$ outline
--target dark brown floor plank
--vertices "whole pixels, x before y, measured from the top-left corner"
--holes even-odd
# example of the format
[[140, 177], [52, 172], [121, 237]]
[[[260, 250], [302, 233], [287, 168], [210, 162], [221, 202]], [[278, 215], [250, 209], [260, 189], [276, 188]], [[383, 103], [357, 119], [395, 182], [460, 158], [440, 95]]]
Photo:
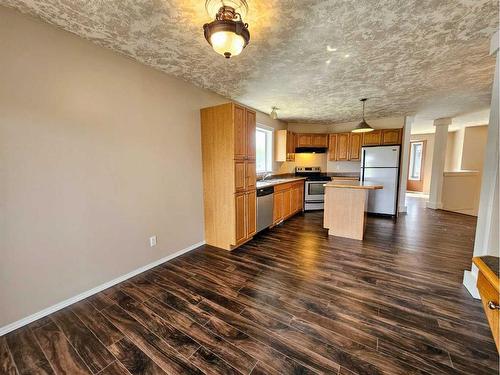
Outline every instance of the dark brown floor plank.
[[164, 341], [148, 330], [120, 307], [116, 305], [107, 308], [103, 311], [106, 317], [118, 328], [140, 349], [160, 367], [167, 373], [202, 374], [202, 371], [193, 365], [180, 354]]
[[56, 324], [68, 339], [71, 344], [93, 373], [99, 372], [113, 362], [115, 359], [107, 349], [69, 308], [67, 308], [57, 312], [52, 315], [52, 318]]
[[228, 364], [220, 358], [204, 347], [200, 347], [191, 357], [190, 359], [193, 363], [207, 374], [216, 375], [228, 375], [230, 374], [241, 375], [243, 374]]
[[123, 338], [123, 334], [115, 327], [88, 301], [84, 300], [79, 302], [71, 307], [71, 309], [102, 343], [106, 346], [108, 346], [118, 341]]
[[29, 328], [25, 327], [8, 334], [6, 338], [6, 341], [20, 375], [32, 375], [30, 374], [42, 375], [55, 374], [55, 373], [33, 334]]
[[100, 372], [99, 373], [98, 375], [131, 375], [131, 373], [127, 370], [123, 364], [117, 361], [115, 361]]
[[17, 375], [18, 373], [8, 347], [5, 337], [0, 337], [0, 374], [11, 375]]
[[134, 375], [162, 375], [166, 374], [157, 364], [127, 338], [121, 340], [108, 348], [130, 373]]
[[34, 333], [44, 353], [57, 374], [88, 375], [92, 373], [61, 331], [53, 321], [35, 330]]

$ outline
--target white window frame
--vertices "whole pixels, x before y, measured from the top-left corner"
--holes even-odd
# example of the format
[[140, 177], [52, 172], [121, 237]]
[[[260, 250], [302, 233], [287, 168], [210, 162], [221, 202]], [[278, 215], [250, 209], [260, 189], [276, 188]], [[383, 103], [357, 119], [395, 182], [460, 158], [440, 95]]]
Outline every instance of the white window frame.
[[258, 168], [256, 172], [260, 174], [265, 173], [272, 172], [273, 160], [273, 139], [274, 135], [273, 133], [273, 129], [264, 125], [257, 124], [256, 128], [256, 132], [262, 132], [266, 134], [266, 148], [265, 163], [266, 165], [265, 170], [260, 170]]
[[[424, 158], [423, 152], [424, 148], [424, 142], [422, 141], [412, 141], [410, 144], [410, 160], [408, 174], [409, 178], [408, 179], [412, 181], [420, 181], [421, 179], [423, 158]], [[414, 177], [412, 172], [414, 172], [415, 161], [414, 158], [415, 157], [414, 146], [418, 144], [419, 146], [420, 144], [420, 167], [419, 174], [418, 178]]]

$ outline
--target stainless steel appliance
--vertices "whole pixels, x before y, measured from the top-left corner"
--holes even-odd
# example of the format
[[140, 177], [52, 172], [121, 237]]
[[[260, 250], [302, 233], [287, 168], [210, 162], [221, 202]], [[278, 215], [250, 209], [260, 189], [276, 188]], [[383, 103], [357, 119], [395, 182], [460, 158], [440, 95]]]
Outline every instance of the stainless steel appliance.
[[324, 185], [332, 180], [325, 173], [321, 173], [321, 167], [296, 167], [295, 174], [297, 176], [307, 177], [305, 183], [304, 206], [304, 211], [317, 210], [324, 210], [324, 194], [325, 190]]
[[257, 190], [257, 232], [261, 231], [267, 228], [273, 224], [273, 217], [274, 195], [274, 186], [259, 188]]
[[362, 147], [361, 174], [361, 181], [383, 185], [383, 189], [379, 190], [373, 190], [369, 192], [367, 212], [372, 213], [395, 216], [397, 212], [398, 184], [399, 180], [400, 146], [379, 146], [375, 147]]

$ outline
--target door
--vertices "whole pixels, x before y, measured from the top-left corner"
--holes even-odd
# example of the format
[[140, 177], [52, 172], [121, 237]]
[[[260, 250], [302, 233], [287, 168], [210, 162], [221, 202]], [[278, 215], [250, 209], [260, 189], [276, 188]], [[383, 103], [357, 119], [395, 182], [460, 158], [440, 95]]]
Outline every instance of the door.
[[291, 215], [292, 211], [291, 202], [292, 204], [292, 198], [291, 194], [292, 190], [290, 189], [283, 191], [283, 217], [286, 218]]
[[253, 236], [256, 232], [256, 191], [245, 193], [246, 216], [246, 237], [248, 238]]
[[234, 246], [245, 240], [246, 236], [246, 226], [245, 228], [246, 220], [246, 211], [245, 207], [246, 203], [245, 193], [235, 195], [235, 212], [236, 220], [235, 237], [235, 241]]
[[337, 134], [330, 134], [329, 136], [329, 140], [328, 157], [329, 161], [335, 161], [337, 156]]
[[256, 138], [256, 113], [250, 110], [246, 110], [246, 135], [247, 133], [246, 142], [246, 155], [248, 159], [255, 160], [256, 156], [256, 144], [255, 146]]
[[363, 133], [363, 146], [373, 146], [373, 145], [377, 146], [381, 144], [381, 130], [374, 130], [374, 131]]
[[249, 161], [245, 162], [246, 185], [246, 190], [255, 189], [256, 189], [256, 165], [255, 161]]
[[408, 171], [407, 190], [419, 192], [423, 192], [424, 172], [425, 151], [426, 147], [426, 141], [415, 141], [410, 143], [410, 147], [409, 166]]
[[349, 156], [349, 160], [354, 160], [354, 161], [362, 159], [361, 158], [361, 154], [362, 134], [360, 133], [351, 133], [350, 135]]
[[398, 168], [365, 168], [363, 174], [363, 181], [375, 184], [382, 185], [384, 189], [378, 190], [370, 190], [369, 192], [367, 212], [380, 214], [395, 215], [396, 211], [397, 188], [398, 182]]
[[246, 110], [242, 107], [235, 105], [234, 108], [234, 155], [235, 159], [245, 159], [247, 154], [246, 143], [247, 136], [245, 123], [246, 121]]
[[314, 147], [327, 147], [328, 145], [328, 136], [325, 134], [318, 134], [312, 136], [312, 143]]
[[307, 147], [312, 146], [312, 135], [310, 134], [298, 134], [298, 138], [297, 147]]
[[401, 144], [401, 130], [399, 129], [384, 129], [386, 130], [382, 130], [382, 142], [380, 142], [384, 145], [392, 145]]
[[350, 134], [348, 133], [339, 133], [341, 134], [337, 134], [337, 160], [342, 161], [348, 160], [349, 156], [349, 138]]
[[283, 218], [283, 191], [274, 193], [273, 217], [273, 221], [275, 224], [282, 220]]
[[246, 163], [243, 161], [235, 161], [235, 192], [238, 192], [245, 191], [246, 187]]

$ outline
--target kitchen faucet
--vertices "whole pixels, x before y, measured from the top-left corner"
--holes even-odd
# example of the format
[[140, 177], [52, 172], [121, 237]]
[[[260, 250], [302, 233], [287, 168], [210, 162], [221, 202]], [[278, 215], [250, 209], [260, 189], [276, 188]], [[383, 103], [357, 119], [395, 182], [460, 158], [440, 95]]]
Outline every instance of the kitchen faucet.
[[261, 181], [263, 181], [267, 178], [272, 176], [272, 174], [270, 173], [266, 173], [262, 176]]

